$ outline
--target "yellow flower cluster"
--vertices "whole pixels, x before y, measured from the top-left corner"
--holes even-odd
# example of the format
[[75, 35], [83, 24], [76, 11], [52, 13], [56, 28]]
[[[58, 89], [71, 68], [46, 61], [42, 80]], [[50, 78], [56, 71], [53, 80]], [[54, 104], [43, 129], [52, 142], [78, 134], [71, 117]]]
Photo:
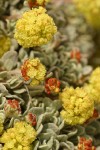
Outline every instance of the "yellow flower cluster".
[[4, 53], [8, 51], [9, 50], [11, 45], [11, 41], [9, 37], [3, 36], [1, 36], [0, 39], [0, 57], [2, 57]]
[[94, 108], [94, 102], [92, 101], [91, 100], [87, 93], [86, 94], [85, 90], [81, 88], [77, 88], [75, 89], [71, 87], [70, 88], [66, 87], [63, 91], [64, 92], [60, 93], [60, 99], [62, 102], [62, 103], [64, 110], [61, 111], [61, 115], [63, 119], [64, 119], [66, 123], [71, 125], [82, 124], [88, 120], [93, 114]]
[[89, 84], [85, 85], [84, 88], [88, 93], [92, 99], [93, 101], [94, 99], [94, 102], [99, 104], [100, 102], [100, 67], [99, 67], [97, 68], [93, 71], [93, 72], [90, 77]]
[[14, 127], [9, 129], [5, 132], [3, 134], [0, 139], [0, 143], [4, 143], [4, 145], [3, 150], [31, 150], [31, 144], [36, 138], [36, 133], [35, 129], [25, 122], [17, 122], [14, 126]]
[[36, 59], [30, 59], [25, 61], [21, 68], [21, 72], [23, 77], [25, 81], [28, 81], [29, 79], [33, 80], [31, 82], [31, 85], [37, 85], [42, 81], [44, 80], [46, 74], [46, 70], [44, 65], [42, 64], [38, 58], [34, 58]]
[[90, 24], [96, 28], [99, 28], [100, 30], [100, 0], [74, 0], [75, 3], [80, 12], [82, 12]]
[[43, 5], [46, 1], [46, 3], [50, 1], [51, 0], [37, 0], [37, 2], [39, 5]]
[[32, 47], [39, 46], [46, 44], [51, 40], [53, 36], [57, 31], [57, 29], [52, 18], [47, 14], [46, 13], [46, 9], [42, 8], [44, 7], [38, 7], [40, 8], [36, 8], [28, 11], [23, 14], [22, 18], [19, 19], [16, 24], [15, 30], [15, 34], [14, 36], [16, 40], [17, 40], [19, 44], [26, 48]]

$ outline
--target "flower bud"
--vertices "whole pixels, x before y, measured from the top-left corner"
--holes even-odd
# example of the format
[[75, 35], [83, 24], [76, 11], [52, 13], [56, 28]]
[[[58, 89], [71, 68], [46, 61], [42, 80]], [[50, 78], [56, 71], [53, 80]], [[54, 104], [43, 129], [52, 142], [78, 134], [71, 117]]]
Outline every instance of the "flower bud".
[[33, 7], [39, 6], [43, 6], [44, 8], [45, 4], [46, 3], [50, 1], [51, 0], [28, 0], [28, 4], [31, 10]]
[[79, 63], [81, 60], [81, 54], [79, 50], [75, 49], [76, 50], [72, 50], [70, 56], [72, 59], [76, 59]]
[[36, 115], [32, 114], [33, 113], [28, 113], [28, 114], [25, 118], [27, 122], [31, 124], [33, 126], [35, 126], [37, 122], [36, 119]]
[[45, 85], [45, 91], [47, 94], [51, 94], [52, 92], [52, 94], [59, 93], [60, 89], [60, 81], [55, 78], [50, 78], [46, 80]]
[[42, 64], [38, 58], [34, 58], [36, 59], [30, 59], [26, 60], [22, 66], [21, 67], [21, 72], [24, 80], [27, 81], [31, 79], [31, 83], [30, 83], [32, 86], [37, 85], [42, 81], [44, 80], [46, 72], [45, 66]]
[[92, 145], [92, 140], [90, 139], [86, 139], [85, 137], [81, 137], [80, 139], [79, 137], [78, 150], [95, 150], [97, 149], [93, 146]]
[[12, 100], [8, 99], [10, 100], [7, 100], [4, 106], [4, 110], [7, 117], [10, 118], [14, 116], [16, 116], [20, 114], [21, 114], [21, 109], [20, 105], [18, 101], [14, 99]]

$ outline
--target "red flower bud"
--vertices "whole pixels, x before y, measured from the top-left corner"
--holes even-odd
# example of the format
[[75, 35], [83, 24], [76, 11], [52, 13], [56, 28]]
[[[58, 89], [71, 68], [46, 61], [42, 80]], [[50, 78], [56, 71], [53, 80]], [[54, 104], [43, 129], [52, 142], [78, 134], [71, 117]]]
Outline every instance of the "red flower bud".
[[15, 100], [7, 100], [5, 104], [4, 105], [4, 110], [6, 114], [7, 117], [11, 117], [16, 116], [20, 114], [21, 114], [21, 109], [20, 105], [18, 101], [14, 99]]
[[78, 150], [95, 150], [97, 149], [93, 146], [92, 145], [92, 140], [91, 139], [87, 139], [84, 137], [82, 137], [79, 139]]
[[[28, 0], [28, 4], [31, 10], [33, 7], [39, 6], [39, 3], [38, 5], [37, 0]], [[45, 5], [43, 2], [42, 6], [44, 7]]]
[[77, 49], [73, 50], [72, 49], [70, 56], [72, 59], [76, 59], [79, 63], [81, 59], [81, 54], [79, 50]]
[[46, 80], [45, 85], [45, 92], [48, 94], [55, 93], [59, 93], [60, 89], [60, 81], [55, 78], [50, 78]]
[[36, 120], [36, 115], [32, 114], [33, 113], [28, 113], [28, 114], [25, 118], [27, 122], [31, 124], [32, 126], [36, 126], [37, 121]]

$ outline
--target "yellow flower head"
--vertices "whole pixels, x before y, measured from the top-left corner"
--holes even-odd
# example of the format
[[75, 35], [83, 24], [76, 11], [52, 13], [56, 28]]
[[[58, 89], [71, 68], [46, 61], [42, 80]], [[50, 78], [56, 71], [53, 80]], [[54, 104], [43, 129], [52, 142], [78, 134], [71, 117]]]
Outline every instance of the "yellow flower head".
[[11, 41], [9, 37], [3, 36], [1, 36], [0, 39], [0, 57], [2, 57], [5, 52], [9, 51], [11, 45]]
[[90, 97], [95, 101], [93, 102], [100, 104], [100, 67], [99, 67], [97, 68], [93, 71], [93, 72], [90, 77], [89, 84], [88, 84], [83, 88], [89, 93]]
[[31, 144], [36, 138], [36, 133], [35, 129], [25, 122], [24, 121], [22, 122], [17, 122], [14, 126], [14, 127], [9, 129], [5, 132], [3, 134], [0, 139], [0, 142], [3, 143], [4, 143], [4, 150], [15, 150], [13, 149], [18, 150], [31, 150]]
[[42, 81], [44, 80], [46, 74], [46, 70], [44, 65], [42, 64], [38, 58], [34, 58], [36, 59], [30, 59], [25, 61], [21, 68], [21, 72], [23, 77], [25, 81], [28, 81], [29, 79], [33, 80], [31, 82], [31, 85], [37, 85]]
[[100, 30], [100, 0], [74, 0], [75, 3], [80, 12], [82, 12], [90, 24], [96, 28], [99, 28]]
[[23, 14], [22, 18], [19, 19], [16, 24], [15, 30], [15, 34], [14, 36], [16, 40], [17, 40], [19, 44], [26, 48], [32, 47], [39, 46], [46, 44], [51, 40], [53, 36], [57, 31], [57, 29], [52, 18], [47, 14], [46, 13], [46, 9], [42, 8], [44, 7], [38, 7], [40, 8], [36, 8], [28, 11]]
[[61, 111], [61, 115], [63, 119], [64, 119], [66, 123], [71, 125], [82, 124], [88, 120], [93, 114], [94, 108], [94, 102], [93, 102], [85, 91], [85, 90], [81, 88], [77, 88], [75, 89], [71, 87], [70, 88], [66, 87], [60, 95], [60, 99], [61, 99], [64, 110]]

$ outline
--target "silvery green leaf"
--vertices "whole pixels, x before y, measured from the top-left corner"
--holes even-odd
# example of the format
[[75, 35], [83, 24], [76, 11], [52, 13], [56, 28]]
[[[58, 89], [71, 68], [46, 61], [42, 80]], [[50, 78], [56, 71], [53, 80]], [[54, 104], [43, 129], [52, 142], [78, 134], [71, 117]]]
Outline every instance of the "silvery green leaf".
[[1, 83], [0, 84], [0, 93], [4, 93], [2, 94], [4, 95], [8, 94], [8, 91], [5, 86]]
[[26, 89], [22, 88], [23, 89], [19, 89], [12, 91], [16, 94], [21, 94], [26, 92]]
[[6, 98], [4, 97], [0, 97], [0, 109], [3, 109], [4, 107], [5, 101], [6, 103]]
[[22, 47], [19, 52], [19, 57], [21, 61], [22, 58], [23, 60], [26, 54], [27, 56], [27, 53]]
[[46, 145], [42, 145], [38, 147], [38, 150], [50, 150], [48, 145], [44, 144]]
[[66, 150], [74, 150], [74, 146], [70, 141], [70, 144], [66, 142], [65, 144], [65, 142], [61, 142], [60, 145], [60, 147], [65, 149]]
[[38, 116], [44, 113], [44, 109], [40, 107], [33, 107], [28, 111], [31, 112], [37, 116]]
[[83, 75], [89, 75], [92, 71], [92, 67], [90, 66], [85, 66], [83, 69]]
[[54, 140], [53, 150], [59, 150], [60, 146], [59, 141], [55, 139]]
[[4, 54], [1, 60], [2, 60], [3, 64], [3, 65], [7, 70], [11, 70], [16, 66], [17, 62], [18, 59], [17, 54], [16, 52], [12, 50], [13, 51], [9, 51]]
[[42, 123], [37, 129], [37, 135], [39, 135], [42, 131], [43, 127]]
[[39, 145], [39, 141], [35, 140], [32, 145], [33, 147], [33, 149], [31, 150], [38, 150]]
[[44, 124], [44, 130], [42, 131], [46, 132], [44, 131], [49, 128], [50, 129], [52, 129], [55, 133], [59, 133], [60, 130], [59, 129], [54, 123], [47, 123], [49, 124]]
[[[68, 138], [69, 138], [75, 135], [77, 132], [78, 131], [77, 128], [75, 130], [70, 132], [70, 133], [67, 134]], [[79, 131], [79, 133], [80, 133], [80, 132]]]
[[58, 135], [57, 138], [58, 141], [60, 142], [64, 141], [63, 142], [65, 141], [66, 142], [68, 138], [69, 137], [65, 134], [60, 134], [62, 135]]
[[48, 140], [47, 144], [50, 150], [51, 148], [52, 150], [54, 138], [52, 135], [51, 138]]

